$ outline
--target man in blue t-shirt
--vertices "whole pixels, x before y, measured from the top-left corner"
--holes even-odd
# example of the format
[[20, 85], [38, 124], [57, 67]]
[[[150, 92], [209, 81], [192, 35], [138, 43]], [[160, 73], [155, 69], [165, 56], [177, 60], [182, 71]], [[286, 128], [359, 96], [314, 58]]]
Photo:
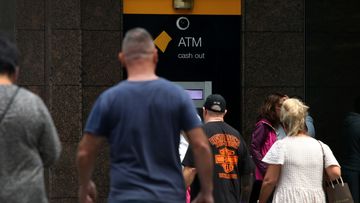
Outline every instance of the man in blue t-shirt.
[[184, 180], [182, 176], [178, 148], [180, 139], [179, 134], [181, 130], [185, 132], [193, 149], [199, 176], [201, 181], [202, 189], [196, 201], [203, 203], [213, 203], [212, 190], [212, 164], [210, 148], [193, 104], [191, 100], [184, 90], [165, 79], [158, 77], [155, 73], [156, 66], [158, 59], [157, 50], [149, 33], [141, 28], [136, 28], [127, 32], [122, 43], [122, 51], [119, 55], [119, 59], [126, 68], [129, 77], [124, 81], [102, 93], [96, 102], [88, 118], [83, 137], [79, 145], [77, 156], [77, 164], [79, 175], [79, 197], [80, 203], [95, 202], [96, 194], [95, 184], [91, 180], [92, 171], [94, 167], [96, 157], [104, 141], [107, 140], [110, 146], [110, 190], [108, 203], [185, 203], [185, 193]]

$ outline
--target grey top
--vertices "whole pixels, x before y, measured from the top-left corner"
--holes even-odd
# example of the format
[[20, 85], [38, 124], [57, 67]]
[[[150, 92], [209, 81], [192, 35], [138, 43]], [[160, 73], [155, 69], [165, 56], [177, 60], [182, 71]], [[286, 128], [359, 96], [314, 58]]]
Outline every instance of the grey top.
[[[32, 93], [22, 88], [19, 91], [0, 125], [0, 202], [13, 203], [44, 203], [48, 202], [46, 195], [45, 189], [43, 168], [52, 165], [59, 158], [61, 147], [59, 139], [51, 117], [46, 107], [41, 99]], [[15, 92], [17, 86], [13, 85], [0, 85], [0, 116], [3, 113], [11, 97]]]

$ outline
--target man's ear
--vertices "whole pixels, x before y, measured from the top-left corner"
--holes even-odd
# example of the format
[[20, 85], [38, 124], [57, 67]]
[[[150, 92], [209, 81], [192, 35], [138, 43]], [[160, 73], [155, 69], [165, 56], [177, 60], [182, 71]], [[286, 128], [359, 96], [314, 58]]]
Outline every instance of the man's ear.
[[123, 67], [124, 65], [125, 67], [125, 58], [123, 53], [121, 52], [120, 51], [118, 55], [118, 59]]
[[154, 49], [153, 60], [156, 65], [158, 62], [158, 51], [155, 47]]

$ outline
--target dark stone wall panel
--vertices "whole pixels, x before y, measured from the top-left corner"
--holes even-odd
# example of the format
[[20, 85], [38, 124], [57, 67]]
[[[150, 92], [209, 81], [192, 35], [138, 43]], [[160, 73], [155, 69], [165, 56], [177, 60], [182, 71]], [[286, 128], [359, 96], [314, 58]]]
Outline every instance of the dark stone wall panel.
[[21, 55], [20, 58], [20, 66], [19, 85], [44, 85], [44, 80], [45, 52], [44, 31], [18, 31], [17, 36], [17, 44]]
[[245, 7], [245, 11], [243, 15], [245, 18], [245, 30], [248, 31], [296, 31], [300, 32], [304, 30], [304, 0], [280, 0], [272, 1], [254, 0], [249, 1], [244, 1]]
[[114, 31], [82, 31], [82, 40], [83, 44], [82, 51], [82, 63], [83, 77], [82, 77], [84, 85], [112, 85], [120, 81], [121, 75], [120, 63], [118, 60], [118, 54], [120, 50], [120, 32]]
[[24, 88], [32, 92], [40, 97], [45, 103], [45, 87], [43, 86], [21, 86]]
[[359, 87], [313, 87], [309, 88], [308, 86], [307, 91], [307, 96], [309, 99], [308, 103], [309, 103], [311, 112], [314, 118], [317, 138], [325, 142], [330, 146], [334, 153], [335, 157], [342, 158], [344, 150], [342, 144], [343, 139], [343, 135], [341, 134], [343, 119], [347, 112], [353, 111], [353, 103], [356, 97], [360, 96]]
[[110, 87], [106, 86], [104, 87], [83, 87], [83, 104], [82, 108], [83, 112], [83, 126], [85, 127], [86, 122], [90, 112], [95, 102], [99, 95], [107, 89]]
[[53, 118], [59, 134], [60, 138], [63, 142], [67, 142], [71, 141], [75, 142], [79, 141], [79, 138], [81, 134], [81, 92], [79, 86], [54, 86], [52, 90], [52, 112]]
[[120, 30], [121, 25], [120, 23], [121, 1], [115, 0], [104, 0], [100, 1], [96, 0], [88, 0], [86, 1], [81, 1], [81, 16], [82, 28], [86, 30]]
[[101, 149], [100, 153], [97, 158], [94, 171], [93, 174], [93, 180], [95, 183], [97, 187], [98, 194], [100, 198], [104, 198], [108, 197], [109, 189], [110, 178], [109, 176], [110, 164], [109, 155], [110, 157], [109, 150], [110, 152], [109, 147], [110, 146], [106, 145]]
[[307, 74], [307, 85], [310, 87], [325, 87], [323, 86], [334, 87], [347, 86], [351, 87], [355, 86], [360, 87], [360, 81], [358, 78], [360, 75], [360, 62], [359, 58], [360, 48], [360, 40], [359, 33], [337, 33], [311, 33], [307, 38], [307, 56], [306, 60]]
[[17, 29], [26, 29], [39, 30], [43, 30], [45, 26], [45, 0], [16, 0], [16, 6], [17, 4], [16, 13], [16, 25]]
[[56, 30], [52, 32], [52, 51], [51, 49], [53, 67], [52, 65], [52, 79], [55, 84], [64, 85], [80, 85], [81, 69], [81, 32], [77, 30]]
[[78, 177], [75, 159], [76, 158], [76, 154], [78, 143], [74, 142], [62, 142], [62, 153], [58, 161], [55, 166], [51, 169], [50, 184], [50, 189], [49, 198], [78, 198]]
[[51, 13], [51, 23], [52, 29], [80, 29], [81, 16], [80, 11], [80, 0], [52, 0], [51, 5], [52, 12]]
[[304, 38], [302, 33], [257, 33], [247, 32], [245, 35], [245, 60], [246, 62], [244, 67], [245, 81], [245, 86], [300, 86], [304, 84], [304, 58], [303, 60], [304, 52]]
[[345, 4], [342, 0], [322, 1], [311, 1], [306, 1], [306, 14], [307, 22], [306, 31], [309, 32], [360, 32], [360, 15], [359, 11], [360, 5], [360, 1], [356, 0], [347, 0]]

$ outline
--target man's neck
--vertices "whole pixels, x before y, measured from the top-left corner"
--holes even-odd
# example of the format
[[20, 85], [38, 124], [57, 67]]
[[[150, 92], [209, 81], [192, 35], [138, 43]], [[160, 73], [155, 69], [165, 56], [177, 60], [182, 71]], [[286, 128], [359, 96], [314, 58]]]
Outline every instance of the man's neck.
[[216, 116], [218, 117], [210, 117], [205, 120], [206, 123], [211, 122], [221, 122], [219, 121], [223, 122], [224, 120], [224, 118], [220, 116]]
[[10, 80], [10, 78], [4, 75], [0, 75], [0, 85], [10, 85], [14, 83]]
[[132, 81], [139, 81], [154, 80], [158, 79], [158, 77], [155, 73], [155, 69], [154, 64], [145, 62], [141, 62], [139, 63], [134, 63], [130, 65], [127, 69], [128, 76], [127, 80]]

